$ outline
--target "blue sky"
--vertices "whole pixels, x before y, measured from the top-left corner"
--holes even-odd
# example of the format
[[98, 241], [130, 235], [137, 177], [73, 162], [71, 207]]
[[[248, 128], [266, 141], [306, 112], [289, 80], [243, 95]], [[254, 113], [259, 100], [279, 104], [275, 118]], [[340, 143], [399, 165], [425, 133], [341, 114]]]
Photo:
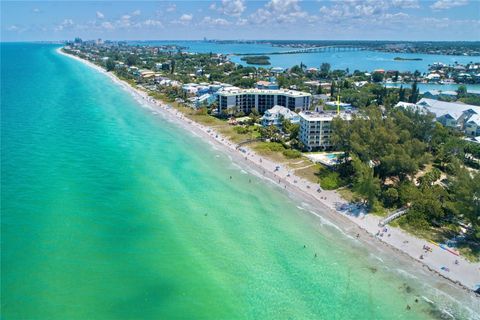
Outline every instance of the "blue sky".
[[247, 1], [243, 0], [207, 0], [201, 1], [59, 1], [1, 1], [1, 41], [56, 40], [70, 39], [79, 36], [85, 39], [101, 38], [118, 40], [179, 39], [201, 39], [205, 37], [212, 39], [327, 39], [419, 40], [480, 40], [480, 0], [289, 0]]

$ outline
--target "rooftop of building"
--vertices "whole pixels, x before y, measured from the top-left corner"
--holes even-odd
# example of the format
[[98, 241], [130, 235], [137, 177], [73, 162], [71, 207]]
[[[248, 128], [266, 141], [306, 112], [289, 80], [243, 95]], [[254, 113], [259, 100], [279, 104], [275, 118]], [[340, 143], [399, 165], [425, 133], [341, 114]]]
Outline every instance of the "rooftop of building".
[[276, 115], [281, 115], [287, 118], [298, 116], [298, 114], [285, 107], [277, 105], [276, 105], [270, 109], [267, 110], [262, 118], [268, 119], [272, 118]]
[[259, 89], [255, 88], [245, 89], [234, 88], [236, 89], [227, 90], [223, 90], [219, 92], [219, 94], [224, 95], [250, 94], [261, 94], [270, 95], [283, 94], [296, 97], [308, 97], [312, 95], [309, 93], [299, 91], [295, 90], [285, 89]]
[[475, 114], [480, 114], [480, 106], [471, 105], [457, 102], [446, 102], [433, 99], [423, 98], [415, 104], [418, 106], [427, 108], [429, 111], [434, 113], [438, 117], [445, 115], [449, 115], [456, 119], [460, 118], [465, 111], [472, 110]]
[[339, 117], [344, 120], [351, 120], [353, 115], [353, 113], [349, 112], [339, 112], [341, 113], [333, 112], [327, 112], [307, 111], [303, 111], [299, 113], [300, 117], [308, 121], [330, 121], [337, 117]]
[[424, 93], [424, 94], [437, 95], [447, 95], [456, 96], [459, 94], [455, 91], [449, 90], [444, 91], [440, 90], [433, 89]]
[[474, 123], [478, 126], [480, 126], [480, 114], [476, 114], [472, 115], [468, 120], [467, 123]]

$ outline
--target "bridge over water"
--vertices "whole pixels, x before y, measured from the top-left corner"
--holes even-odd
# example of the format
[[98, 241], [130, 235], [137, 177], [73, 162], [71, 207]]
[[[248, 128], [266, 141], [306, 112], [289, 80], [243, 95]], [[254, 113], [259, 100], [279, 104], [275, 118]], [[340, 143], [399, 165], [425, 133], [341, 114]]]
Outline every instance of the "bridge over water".
[[357, 51], [367, 50], [367, 48], [358, 46], [348, 45], [337, 45], [333, 46], [320, 46], [304, 48], [299, 48], [291, 50], [283, 51], [268, 52], [258, 53], [235, 53], [231, 55], [244, 56], [253, 56], [272, 55], [295, 54], [306, 53], [329, 52]]

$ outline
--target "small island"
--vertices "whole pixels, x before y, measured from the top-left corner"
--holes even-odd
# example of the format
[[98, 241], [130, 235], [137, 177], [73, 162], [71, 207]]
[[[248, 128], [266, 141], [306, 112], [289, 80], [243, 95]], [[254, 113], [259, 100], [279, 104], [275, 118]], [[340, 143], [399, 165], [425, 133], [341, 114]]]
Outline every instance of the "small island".
[[259, 65], [270, 65], [270, 61], [269, 60], [270, 58], [271, 57], [262, 55], [263, 56], [246, 56], [241, 58], [242, 61], [244, 61], [248, 64]]
[[397, 61], [421, 61], [424, 59], [420, 58], [407, 58], [399, 57], [395, 57], [394, 60]]

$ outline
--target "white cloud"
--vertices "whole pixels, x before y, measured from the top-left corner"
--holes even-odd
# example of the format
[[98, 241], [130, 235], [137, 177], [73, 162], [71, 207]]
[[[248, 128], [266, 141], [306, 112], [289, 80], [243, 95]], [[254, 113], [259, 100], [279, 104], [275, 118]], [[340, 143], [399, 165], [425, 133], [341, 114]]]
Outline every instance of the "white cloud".
[[31, 10], [35, 13], [39, 13], [40, 11], [40, 9], [39, 8], [35, 8]]
[[74, 25], [74, 23], [72, 19], [63, 19], [65, 20], [61, 23], [65, 26], [70, 26]]
[[175, 12], [176, 10], [176, 4], [172, 4], [168, 6], [166, 10], [168, 12]]
[[120, 19], [115, 22], [115, 25], [121, 28], [127, 28], [131, 26], [132, 24], [130, 18], [131, 20], [131, 16], [129, 15], [123, 15]]
[[54, 27], [54, 30], [57, 31], [62, 31], [66, 29], [71, 29], [74, 25], [74, 21], [71, 19], [64, 19], [60, 24]]
[[[218, 11], [228, 16], [239, 16], [244, 12], [246, 8], [244, 0], [222, 0], [221, 5], [218, 9]], [[215, 9], [216, 8], [215, 4], [211, 4], [211, 8]]]
[[96, 13], [96, 17], [99, 19], [104, 19], [104, 14], [101, 12], [97, 11]]
[[137, 9], [137, 10], [134, 11], [130, 14], [133, 16], [139, 16], [141, 13], [141, 11]]
[[19, 27], [15, 25], [10, 25], [12, 26], [7, 27], [7, 31], [13, 31], [11, 32], [19, 31], [20, 29]]
[[209, 26], [227, 26], [231, 24], [230, 22], [225, 19], [221, 18], [212, 18], [208, 16], [204, 17], [200, 24], [202, 25]]
[[193, 15], [191, 14], [182, 14], [179, 19], [180, 22], [184, 23], [188, 23], [193, 19]]
[[393, 7], [400, 8], [411, 9], [420, 7], [418, 1], [419, 0], [392, 0], [392, 3]]
[[308, 19], [308, 13], [302, 10], [299, 4], [299, 0], [270, 0], [264, 7], [259, 9], [250, 16], [250, 22], [260, 24], [266, 23], [272, 21], [279, 23], [294, 23], [300, 19]]
[[110, 22], [106, 21], [107, 22], [102, 22], [101, 25], [101, 27], [107, 30], [113, 30], [115, 29], [114, 25]]
[[322, 17], [328, 20], [343, 18], [352, 18], [359, 19], [370, 18], [375, 16], [379, 16], [385, 13], [390, 6], [389, 2], [381, 0], [350, 0], [346, 1], [340, 1], [329, 7], [322, 6], [319, 11], [326, 16]]
[[238, 26], [242, 26], [247, 25], [248, 21], [248, 19], [240, 18], [236, 21], [236, 25]]
[[193, 19], [193, 14], [189, 13], [190, 14], [184, 13], [186, 14], [182, 14], [178, 19], [170, 21], [170, 23], [175, 24], [179, 24], [185, 26], [189, 25], [190, 23]]
[[142, 24], [149, 27], [159, 27], [163, 28], [163, 25], [161, 21], [152, 19], [148, 19], [144, 21], [143, 22]]
[[463, 6], [468, 4], [468, 0], [438, 0], [429, 7], [435, 10], [440, 10], [449, 9], [455, 7]]

